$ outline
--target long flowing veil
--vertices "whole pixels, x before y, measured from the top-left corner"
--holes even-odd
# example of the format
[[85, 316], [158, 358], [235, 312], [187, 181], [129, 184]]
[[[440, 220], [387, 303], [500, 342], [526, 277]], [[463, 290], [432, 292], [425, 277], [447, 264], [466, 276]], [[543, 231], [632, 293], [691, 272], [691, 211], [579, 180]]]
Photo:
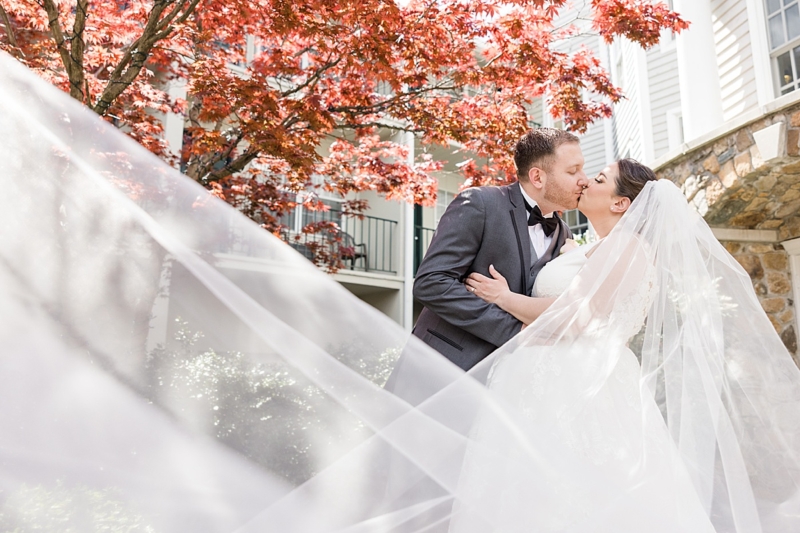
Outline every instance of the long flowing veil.
[[[568, 290], [542, 318], [466, 375], [311, 265], [296, 252], [6, 56], [0, 55], [0, 347], [0, 531], [250, 532], [445, 532], [466, 516], [475, 531], [492, 531], [509, 523], [522, 530], [605, 531], [623, 515], [639, 526], [653, 516], [682, 516], [686, 523], [710, 523], [718, 531], [797, 531], [800, 518], [797, 423], [800, 374], [760, 308], [748, 278], [669, 182], [647, 187]], [[639, 432], [620, 446], [638, 450], [624, 475], [611, 476], [578, 448], [566, 446], [557, 427], [582, 422], [614, 377], [620, 359], [637, 355], [635, 394], [642, 409], [625, 414]], [[575, 363], [549, 376], [547, 390], [572, 391], [546, 419], [538, 419], [503, 396], [502, 371], [521, 357], [544, 360], [556, 353]], [[519, 493], [531, 498], [525, 514], [516, 516], [514, 507], [473, 506], [474, 479], [485, 482], [511, 459], [515, 483], [487, 487], [503, 503]], [[630, 321], [617, 319], [644, 283], [649, 287], [632, 342]], [[381, 388], [401, 355], [407, 363], [401, 396]], [[690, 487], [683, 498], [658, 501], [669, 486]], [[489, 428], [504, 452], [499, 455], [477, 428]]]

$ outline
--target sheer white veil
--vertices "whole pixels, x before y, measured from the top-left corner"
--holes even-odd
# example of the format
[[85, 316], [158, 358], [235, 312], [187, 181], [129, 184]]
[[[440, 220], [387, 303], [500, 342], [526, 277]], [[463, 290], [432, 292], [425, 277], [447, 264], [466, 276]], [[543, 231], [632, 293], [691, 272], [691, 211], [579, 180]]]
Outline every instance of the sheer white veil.
[[[558, 530], [602, 531], [612, 509], [643, 517], [676, 509], [642, 495], [641, 486], [658, 485], [675, 471], [692, 482], [691, 505], [719, 531], [798, 531], [798, 402], [800, 374], [759, 305], [749, 279], [670, 182], [648, 185], [568, 290], [541, 319], [466, 375], [317, 269], [290, 248], [6, 56], [0, 54], [0, 319], [0, 530], [203, 532], [425, 532], [447, 531], [454, 515], [473, 516], [474, 531], [491, 531], [510, 516], [469, 507], [462, 473], [466, 458], [496, 460], [474, 432], [475, 420], [489, 419], [526, 482], [531, 514], [542, 517], [569, 506], [577, 493], [586, 505]], [[578, 362], [564, 376], [574, 391], [559, 417], [562, 422], [581, 415], [611, 376], [631, 328], [615, 319], [643, 283], [648, 283], [646, 323], [630, 345], [641, 361], [641, 431], [670, 437], [641, 441], [639, 461], [624, 478], [611, 479], [568, 448], [544, 425], [531, 433], [527, 415], [496, 393], [494, 380], [507, 360], [546, 347]], [[381, 389], [401, 352], [411, 370], [402, 380], [414, 403]], [[656, 456], [669, 458], [667, 471], [646, 468]], [[500, 496], [514, 487], [491, 487]]]

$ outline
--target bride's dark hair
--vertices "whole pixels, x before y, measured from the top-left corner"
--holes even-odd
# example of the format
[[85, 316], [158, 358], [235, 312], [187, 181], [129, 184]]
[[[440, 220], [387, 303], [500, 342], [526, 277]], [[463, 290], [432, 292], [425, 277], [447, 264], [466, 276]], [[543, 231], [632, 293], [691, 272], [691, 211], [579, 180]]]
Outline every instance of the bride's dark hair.
[[652, 169], [644, 165], [633, 159], [626, 158], [618, 161], [618, 176], [616, 180], [616, 195], [626, 197], [633, 201], [643, 188], [648, 181], [654, 181], [658, 179]]

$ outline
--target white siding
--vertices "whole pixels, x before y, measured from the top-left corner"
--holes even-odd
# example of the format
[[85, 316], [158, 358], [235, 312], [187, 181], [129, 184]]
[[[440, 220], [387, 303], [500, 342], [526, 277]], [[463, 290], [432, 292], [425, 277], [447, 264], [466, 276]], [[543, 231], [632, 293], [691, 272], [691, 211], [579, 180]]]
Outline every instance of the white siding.
[[544, 104], [542, 98], [535, 98], [532, 103], [528, 110], [530, 120], [540, 125], [544, 125]]
[[675, 43], [667, 36], [662, 43], [647, 52], [647, 65], [650, 93], [654, 157], [658, 158], [669, 151], [669, 145], [667, 119], [667, 112], [680, 107], [681, 103], [676, 50]]
[[748, 23], [746, 2], [741, 0], [711, 0], [713, 26], [723, 105], [723, 120], [728, 121], [758, 105], [756, 82]]
[[611, 60], [612, 81], [621, 88], [626, 98], [614, 107], [614, 122], [616, 134], [616, 158], [625, 156], [640, 160], [644, 159], [643, 155], [642, 134], [639, 113], [636, 66], [637, 62], [635, 44], [625, 40], [618, 40], [612, 48]]
[[581, 147], [585, 161], [584, 169], [587, 176], [594, 176], [608, 164], [605, 155], [605, 136], [603, 120], [601, 119], [589, 126], [587, 132], [580, 136], [581, 142]]
[[[571, 22], [578, 18], [576, 24], [583, 29], [584, 34], [571, 38], [560, 45], [558, 49], [570, 53], [574, 53], [583, 48], [591, 51], [594, 55], [602, 60], [601, 51], [601, 40], [591, 29], [591, 5], [585, 0], [579, 0], [573, 4], [573, 9], [567, 11], [560, 21], [567, 21]], [[587, 175], [591, 176], [602, 170], [607, 163], [605, 155], [605, 131], [602, 118], [598, 120], [589, 126], [586, 132], [580, 135], [581, 148], [585, 159], [585, 171]], [[586, 95], [596, 99], [597, 95]]]

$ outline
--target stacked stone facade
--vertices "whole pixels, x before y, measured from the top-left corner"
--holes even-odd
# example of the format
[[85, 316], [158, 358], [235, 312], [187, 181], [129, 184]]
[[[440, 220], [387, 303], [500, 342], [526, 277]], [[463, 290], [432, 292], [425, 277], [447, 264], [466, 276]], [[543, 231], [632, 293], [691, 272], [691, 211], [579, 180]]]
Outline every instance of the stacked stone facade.
[[[762, 230], [755, 242], [723, 240], [723, 244], [749, 274], [761, 304], [787, 348], [798, 362], [797, 331], [790, 258], [780, 242], [800, 237], [800, 102], [763, 116], [697, 146], [657, 167], [657, 174], [680, 185], [687, 198], [712, 228], [725, 229]], [[772, 132], [780, 132], [778, 154], [765, 161], [753, 134], [771, 127]], [[774, 235], [772, 239], [763, 236]]]
[[[754, 229], [777, 229], [780, 241], [800, 237], [800, 146], [800, 104], [797, 109], [789, 110], [767, 117], [679, 157], [658, 169], [659, 177], [670, 179], [681, 186], [689, 199], [712, 227], [724, 227]], [[753, 133], [780, 122], [784, 123], [786, 144], [781, 157], [765, 163], [753, 138]]]
[[741, 243], [728, 241], [722, 243], [726, 248], [748, 273], [753, 282], [754, 288], [762, 306], [775, 329], [790, 352], [795, 357], [795, 361], [799, 362], [797, 351], [797, 334], [795, 326], [795, 307], [792, 296], [791, 279], [789, 273], [789, 257], [785, 250], [777, 243]]

